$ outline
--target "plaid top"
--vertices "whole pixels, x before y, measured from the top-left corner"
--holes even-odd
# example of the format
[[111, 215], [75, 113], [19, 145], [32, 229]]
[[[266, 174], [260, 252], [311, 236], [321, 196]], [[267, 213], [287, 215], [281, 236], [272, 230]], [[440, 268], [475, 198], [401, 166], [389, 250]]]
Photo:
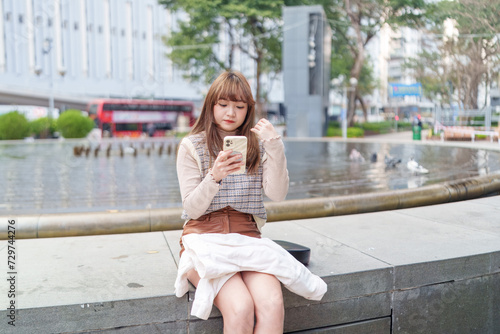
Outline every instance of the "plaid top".
[[[267, 217], [263, 202], [262, 186], [263, 174], [263, 167], [261, 162], [256, 174], [232, 174], [223, 179], [220, 185], [218, 192], [212, 200], [210, 205], [204, 214], [216, 211], [225, 207], [229, 206], [238, 211], [254, 215], [265, 220]], [[210, 158], [206, 140], [205, 133], [200, 133], [187, 137], [193, 144], [200, 159], [201, 165], [201, 178], [204, 179], [208, 173], [210, 167]], [[261, 161], [264, 155], [264, 149], [262, 144], [260, 144], [260, 155]], [[190, 219], [184, 210], [182, 217], [184, 219]]]

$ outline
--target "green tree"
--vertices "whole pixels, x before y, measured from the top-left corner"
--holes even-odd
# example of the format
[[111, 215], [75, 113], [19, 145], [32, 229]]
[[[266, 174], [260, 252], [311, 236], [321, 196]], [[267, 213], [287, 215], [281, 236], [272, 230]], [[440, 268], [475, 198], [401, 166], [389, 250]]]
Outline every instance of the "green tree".
[[437, 46], [434, 51], [424, 51], [406, 64], [407, 68], [414, 70], [418, 79], [422, 81], [424, 90], [428, 96], [433, 96], [440, 100], [442, 104], [452, 103], [452, 98], [465, 108], [478, 109], [479, 91], [479, 85], [483, 84], [488, 88], [500, 70], [500, 44], [498, 38], [498, 31], [500, 31], [500, 23], [498, 16], [500, 5], [499, 1], [475, 0], [459, 0], [455, 1], [442, 1], [436, 4], [435, 9], [427, 14], [430, 21], [429, 30], [435, 37], [434, 42]]
[[17, 111], [13, 111], [8, 113], [7, 113], [0, 116], [0, 139], [4, 140], [13, 139], [22, 139], [29, 135], [29, 123], [25, 116]]
[[441, 101], [449, 99], [449, 93], [446, 87], [446, 76], [438, 74], [442, 71], [441, 63], [442, 61], [440, 53], [433, 51], [424, 50], [416, 56], [418, 57], [413, 57], [406, 59], [403, 65], [403, 69], [412, 71], [413, 75], [417, 81], [422, 84], [423, 95], [429, 99], [434, 101], [439, 100]]
[[59, 117], [57, 121], [57, 128], [61, 134], [65, 138], [84, 138], [92, 130], [94, 126], [94, 122], [89, 118], [85, 116], [78, 110], [71, 109], [62, 113]]
[[[333, 30], [333, 45], [344, 45], [349, 51], [353, 60], [352, 65], [350, 68], [348, 78], [355, 78], [359, 84], [361, 81], [362, 70], [366, 60], [366, 46], [385, 24], [389, 25], [391, 28], [396, 29], [401, 26], [418, 27], [425, 21], [425, 13], [429, 5], [423, 0], [318, 0], [322, 3]], [[360, 85], [355, 85], [352, 90], [348, 90], [348, 106], [347, 119], [349, 127], [354, 124], [355, 106], [356, 99], [361, 95]]]
[[[353, 66], [354, 62], [354, 58], [345, 44], [337, 39], [334, 39], [332, 47], [335, 52], [332, 52], [331, 67], [331, 78], [336, 78], [340, 80], [339, 85], [337, 88], [343, 90], [343, 87], [349, 86], [349, 78], [350, 70]], [[377, 86], [377, 83], [373, 75], [373, 69], [371, 66], [369, 59], [365, 59], [360, 75], [358, 86], [358, 94], [356, 95], [356, 99], [360, 104], [364, 115], [365, 121], [367, 120], [368, 112], [363, 96], [371, 94]]]
[[[257, 104], [256, 111], [258, 116], [262, 115], [262, 101], [266, 94], [261, 91], [261, 78], [263, 74], [276, 73], [281, 72], [281, 51], [282, 35], [281, 28], [282, 6], [298, 5], [304, 1], [292, 0], [224, 0], [205, 1], [193, 0], [159, 0], [159, 3], [174, 11], [181, 10], [187, 14], [188, 20], [178, 22], [178, 30], [172, 32], [164, 38], [166, 45], [172, 48], [168, 55], [174, 64], [179, 68], [187, 72], [186, 78], [207, 83], [213, 81], [216, 75], [224, 69], [234, 69], [234, 50], [238, 50], [252, 59], [255, 63], [256, 100]], [[226, 34], [223, 41], [221, 37]]]

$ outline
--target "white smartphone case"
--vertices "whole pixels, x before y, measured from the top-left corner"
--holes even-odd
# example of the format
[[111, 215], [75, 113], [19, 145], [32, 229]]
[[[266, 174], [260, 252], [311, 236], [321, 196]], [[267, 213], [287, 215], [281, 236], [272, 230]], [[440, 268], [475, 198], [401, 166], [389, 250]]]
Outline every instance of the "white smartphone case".
[[247, 142], [247, 137], [243, 136], [224, 136], [223, 150], [225, 151], [229, 150], [233, 150], [233, 154], [241, 153], [243, 158], [244, 165], [236, 172], [231, 174], [244, 174], [246, 169]]

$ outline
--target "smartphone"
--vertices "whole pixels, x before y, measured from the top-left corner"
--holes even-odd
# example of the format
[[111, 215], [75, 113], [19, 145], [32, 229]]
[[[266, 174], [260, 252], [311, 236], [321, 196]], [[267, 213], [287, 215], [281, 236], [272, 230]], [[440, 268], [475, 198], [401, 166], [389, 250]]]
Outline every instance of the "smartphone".
[[238, 154], [238, 153], [242, 154], [242, 160], [244, 164], [238, 171], [231, 173], [234, 174], [244, 174], [246, 169], [247, 142], [247, 136], [224, 136], [223, 151], [232, 150], [234, 152], [230, 155]]

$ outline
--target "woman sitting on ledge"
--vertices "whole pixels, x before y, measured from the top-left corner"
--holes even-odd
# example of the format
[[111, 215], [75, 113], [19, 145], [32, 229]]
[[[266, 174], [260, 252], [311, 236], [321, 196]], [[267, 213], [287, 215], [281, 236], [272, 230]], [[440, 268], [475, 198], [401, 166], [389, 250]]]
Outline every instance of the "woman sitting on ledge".
[[[312, 274], [281, 247], [267, 238], [261, 238], [261, 229], [267, 218], [263, 202], [262, 189], [271, 200], [280, 201], [286, 197], [289, 181], [283, 142], [271, 123], [265, 119], [260, 120], [254, 125], [255, 102], [252, 96], [250, 87], [244, 76], [238, 72], [223, 72], [212, 84], [206, 97], [201, 114], [189, 136], [183, 139], [179, 148], [177, 163], [177, 170], [184, 210], [183, 217], [186, 221], [181, 240], [181, 257], [176, 285], [176, 294], [180, 297], [188, 290], [187, 279], [197, 288], [192, 314], [204, 319], [208, 318], [213, 302], [222, 313], [225, 333], [283, 333], [284, 307], [280, 281], [289, 289], [307, 298], [319, 300], [326, 291], [326, 284], [318, 277]], [[241, 154], [235, 154], [231, 151], [223, 151], [223, 138], [230, 135], [246, 136], [248, 143], [245, 174], [233, 174], [243, 166]]]

